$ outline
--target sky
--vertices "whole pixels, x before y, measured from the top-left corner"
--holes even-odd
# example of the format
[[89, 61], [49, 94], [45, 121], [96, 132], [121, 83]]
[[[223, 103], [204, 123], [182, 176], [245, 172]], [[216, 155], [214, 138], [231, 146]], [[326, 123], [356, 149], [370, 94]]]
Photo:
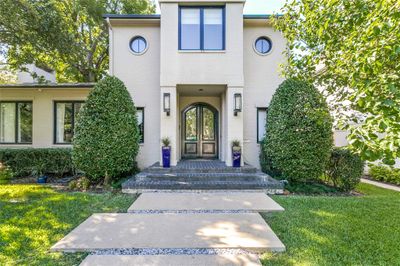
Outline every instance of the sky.
[[[244, 14], [265, 14], [280, 13], [280, 8], [284, 5], [285, 1], [286, 0], [246, 0], [246, 2], [244, 10]], [[160, 13], [158, 4], [156, 4], [157, 8], [157, 13]]]

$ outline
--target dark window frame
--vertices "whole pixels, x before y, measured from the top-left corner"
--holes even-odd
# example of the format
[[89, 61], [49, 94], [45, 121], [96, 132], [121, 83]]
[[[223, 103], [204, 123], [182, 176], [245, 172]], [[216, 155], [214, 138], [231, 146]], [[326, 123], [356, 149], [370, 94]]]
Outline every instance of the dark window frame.
[[75, 125], [75, 104], [79, 103], [84, 105], [85, 101], [79, 100], [71, 100], [73, 101], [65, 100], [56, 100], [58, 101], [53, 101], [53, 144], [56, 145], [70, 145], [72, 144], [72, 140], [71, 142], [57, 142], [57, 104], [60, 103], [72, 103], [72, 110], [71, 123], [73, 135], [74, 135]]
[[[178, 14], [178, 49], [181, 51], [225, 51], [226, 49], [226, 6], [224, 5], [208, 6], [190, 6], [182, 5], [184, 6], [179, 6]], [[182, 49], [181, 44], [182, 36], [181, 31], [182, 21], [181, 19], [182, 9], [200, 9], [200, 49]], [[222, 11], [222, 49], [204, 49], [204, 9], [221, 9]]]
[[[257, 142], [259, 145], [262, 141], [262, 140], [260, 141], [259, 131], [260, 127], [259, 122], [259, 112], [261, 111], [265, 111], [267, 116], [268, 112], [268, 107], [257, 107]], [[264, 126], [265, 127], [266, 125], [266, 120]]]
[[[15, 126], [14, 124], [15, 130], [15, 141], [13, 142], [0, 142], [1, 145], [31, 145], [33, 142], [33, 101], [15, 101], [9, 100], [11, 101], [0, 101], [0, 105], [2, 103], [14, 103], [16, 108], [15, 109]], [[32, 112], [32, 137], [31, 135], [32, 141], [30, 142], [18, 142], [19, 135], [18, 132], [19, 115], [18, 112], [18, 104], [23, 104], [30, 103], [32, 107], [31, 106]]]
[[[129, 45], [130, 51], [136, 55], [140, 55], [146, 52], [148, 47], [148, 43], [146, 39], [142, 36], [139, 35], [135, 36], [130, 40]], [[134, 51], [134, 48], [133, 50], [132, 45], [135, 40], [141, 40], [143, 41], [145, 46], [143, 50], [144, 51], [138, 52]]]
[[144, 107], [136, 107], [137, 110], [141, 110], [142, 112], [142, 127], [141, 127], [138, 125], [140, 133], [142, 133], [141, 138], [139, 141], [140, 144], [144, 144], [145, 138], [145, 109]]

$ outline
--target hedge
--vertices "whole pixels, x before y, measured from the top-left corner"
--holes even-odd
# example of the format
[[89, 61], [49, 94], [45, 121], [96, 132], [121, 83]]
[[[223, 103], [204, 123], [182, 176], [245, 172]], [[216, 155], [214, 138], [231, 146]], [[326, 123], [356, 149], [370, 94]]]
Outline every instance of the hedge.
[[85, 103], [78, 114], [75, 129], [73, 143], [74, 147], [72, 155], [73, 161], [76, 168], [84, 172], [91, 181], [96, 183], [101, 182], [108, 184], [114, 179], [118, 178], [121, 174], [131, 171], [135, 164], [135, 159], [139, 149], [139, 141], [140, 139], [135, 107], [131, 97], [123, 82], [115, 77], [106, 76], [102, 81], [98, 82], [90, 93]]
[[10, 168], [15, 178], [16, 177], [29, 176], [40, 170], [48, 174], [54, 174], [58, 176], [73, 172], [73, 168], [71, 156], [71, 149], [67, 148], [20, 148], [16, 149], [12, 148], [0, 149], [0, 162]]
[[349, 150], [345, 148], [334, 148], [332, 151], [326, 174], [329, 183], [331, 183], [337, 188], [342, 191], [348, 192], [354, 189], [358, 183], [359, 183], [364, 170], [364, 163], [361, 159], [359, 155], [353, 153]]
[[320, 92], [313, 86], [302, 81], [290, 79], [283, 82], [276, 91], [273, 97], [268, 110], [266, 125], [266, 136], [261, 148], [261, 167], [271, 174], [274, 174], [277, 178], [303, 182], [319, 179], [324, 173], [330, 157], [330, 153], [333, 145], [332, 121], [326, 101]]
[[396, 185], [400, 185], [400, 169], [392, 167], [381, 165], [371, 165], [373, 164], [369, 165], [369, 177], [374, 180], [379, 181], [381, 181], [389, 183]]

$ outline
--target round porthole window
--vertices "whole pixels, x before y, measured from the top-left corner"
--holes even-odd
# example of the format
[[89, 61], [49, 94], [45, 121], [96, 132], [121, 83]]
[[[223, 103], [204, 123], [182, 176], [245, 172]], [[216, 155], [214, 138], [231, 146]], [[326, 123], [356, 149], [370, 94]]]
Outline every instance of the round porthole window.
[[147, 42], [144, 38], [140, 36], [137, 36], [133, 38], [132, 39], [130, 42], [130, 47], [131, 51], [135, 54], [142, 54], [146, 51], [147, 47]]
[[268, 54], [272, 49], [272, 44], [271, 40], [265, 37], [261, 37], [256, 40], [254, 48], [259, 54], [264, 55]]

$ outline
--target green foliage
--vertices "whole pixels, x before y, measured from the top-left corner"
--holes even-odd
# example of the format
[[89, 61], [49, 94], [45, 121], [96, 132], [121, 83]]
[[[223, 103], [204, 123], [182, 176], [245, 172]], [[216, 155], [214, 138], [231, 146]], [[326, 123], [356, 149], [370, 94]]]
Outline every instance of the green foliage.
[[73, 167], [71, 157], [71, 149], [65, 148], [26, 148], [16, 149], [0, 149], [0, 162], [9, 167], [16, 177], [45, 174], [54, 174], [58, 176], [73, 172]]
[[44, 266], [79, 265], [88, 253], [65, 254], [54, 252], [49, 252], [49, 248], [94, 213], [106, 213], [125, 212], [135, 199], [135, 195], [116, 193], [97, 193], [63, 192], [57, 191], [47, 186], [29, 185], [6, 185], [0, 187], [0, 259], [1, 265], [27, 265]]
[[8, 184], [12, 178], [13, 177], [13, 173], [9, 167], [4, 164], [0, 162], [0, 185], [4, 184]]
[[166, 147], [170, 146], [170, 139], [168, 137], [164, 137], [163, 139], [162, 137], [162, 143], [164, 147]]
[[22, 67], [27, 64], [34, 64], [41, 68], [56, 70], [58, 82], [92, 82], [101, 79], [105, 74], [108, 68], [108, 29], [102, 15], [108, 13], [116, 14], [123, 13], [147, 14], [155, 12], [155, 4], [149, 0], [63, 0], [2, 0], [0, 7], [0, 19], [1, 23], [0, 38], [1, 42], [0, 51], [5, 54], [8, 62], [15, 69], [27, 70]]
[[0, 61], [0, 84], [9, 84], [16, 83], [16, 74], [14, 71], [10, 70], [8, 65], [4, 64]]
[[336, 187], [342, 191], [348, 192], [354, 189], [358, 183], [359, 183], [364, 170], [364, 163], [358, 155], [353, 153], [349, 150], [344, 148], [334, 148], [332, 151], [326, 174], [329, 183], [331, 183]]
[[95, 182], [104, 181], [107, 185], [111, 179], [131, 170], [135, 165], [135, 158], [139, 149], [139, 132], [136, 115], [136, 111], [130, 95], [122, 81], [114, 77], [106, 77], [97, 84], [90, 93], [85, 104], [80, 111], [77, 118], [73, 143], [73, 161], [75, 166], [86, 174], [88, 178]]
[[73, 180], [69, 182], [68, 186], [70, 190], [75, 190], [86, 191], [90, 188], [91, 182], [87, 177], [80, 177], [79, 179]]
[[233, 140], [232, 143], [232, 147], [241, 147], [240, 142], [240, 140]]
[[382, 165], [375, 165], [371, 164], [370, 166], [369, 164], [369, 177], [374, 180], [379, 181], [381, 181], [389, 183], [396, 185], [400, 185], [400, 169], [397, 168], [389, 167]]
[[272, 99], [267, 116], [266, 131], [266, 137], [261, 150], [262, 163], [266, 163], [261, 168], [268, 169], [272, 169], [276, 177], [296, 181], [318, 180], [324, 172], [330, 155], [333, 142], [332, 129], [332, 122], [327, 105], [323, 97], [316, 88], [304, 82], [290, 79], [283, 82], [276, 91]]
[[[279, 18], [274, 19], [274, 25], [288, 41], [288, 47], [287, 51], [288, 63], [284, 69], [285, 76], [303, 79], [309, 82], [326, 88], [326, 92], [334, 99], [332, 109], [338, 111], [339, 126], [345, 129], [350, 129], [351, 133], [349, 137], [351, 148], [356, 150], [364, 160], [373, 161], [381, 158], [385, 164], [394, 164], [394, 159], [400, 156], [400, 143], [399, 139], [400, 129], [400, 29], [400, 1], [396, 0], [377, 1], [373, 0], [323, 0], [319, 1], [305, 0], [291, 0], [284, 7], [282, 11], [284, 15]], [[357, 113], [361, 115], [348, 115]]]

